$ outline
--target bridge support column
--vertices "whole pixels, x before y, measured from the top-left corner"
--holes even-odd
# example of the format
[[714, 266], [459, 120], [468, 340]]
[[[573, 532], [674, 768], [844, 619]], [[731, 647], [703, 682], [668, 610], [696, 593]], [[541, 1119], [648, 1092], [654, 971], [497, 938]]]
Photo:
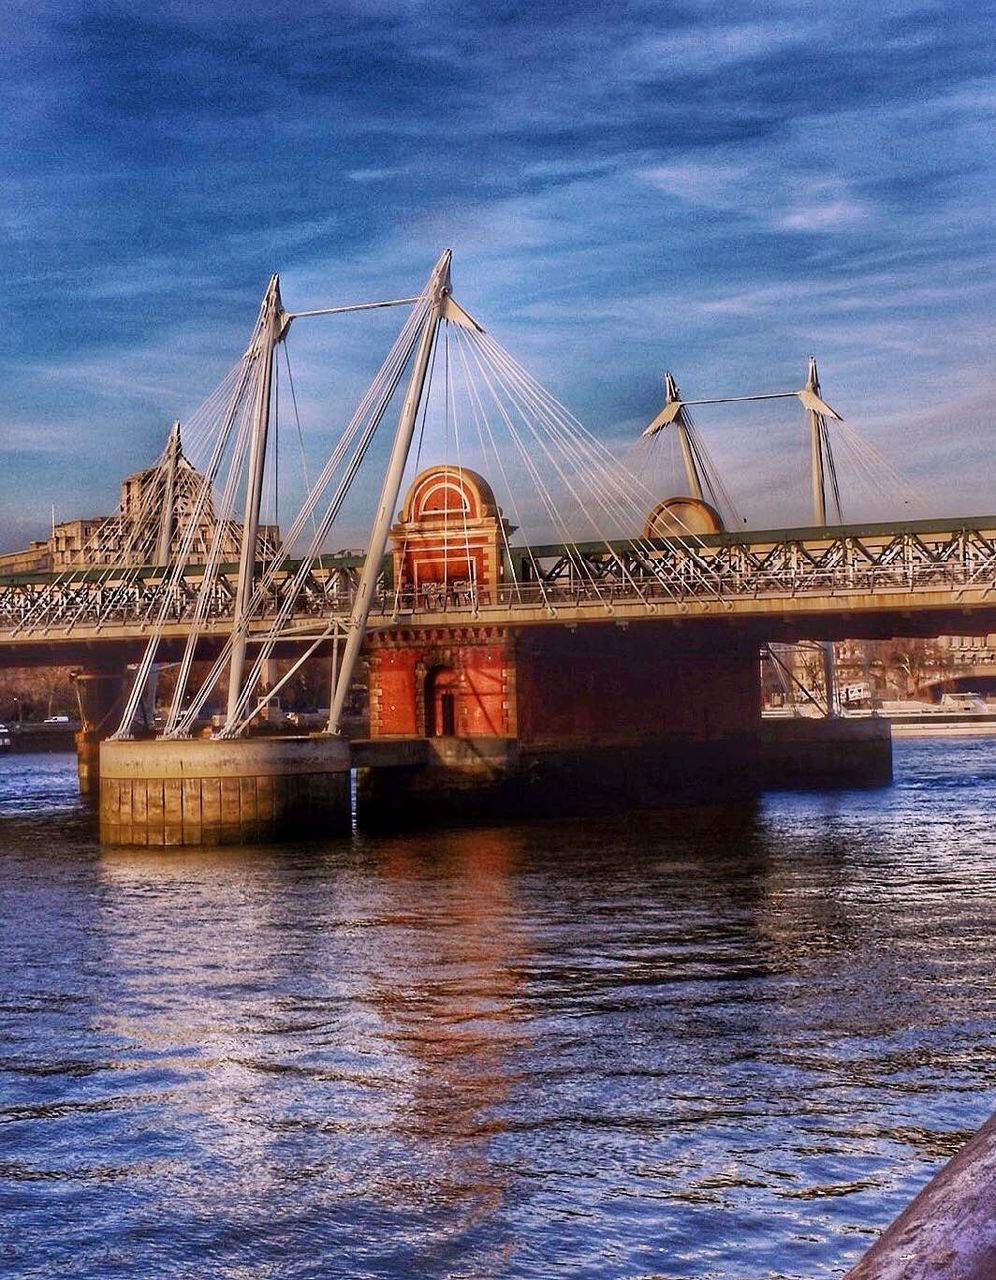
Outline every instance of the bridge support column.
[[350, 744], [336, 738], [260, 738], [256, 739], [105, 741], [100, 748], [100, 839], [111, 845], [166, 846], [263, 843], [305, 837], [322, 837], [348, 831], [351, 823]]
[[759, 787], [760, 681], [757, 642], [719, 623], [680, 629], [647, 621], [633, 626], [600, 621], [574, 627], [557, 625], [517, 629], [493, 626], [382, 630], [369, 636], [371, 741], [356, 744], [358, 822], [363, 825], [516, 815], [547, 816], [570, 812], [617, 812], [709, 797], [726, 799], [754, 794]]
[[72, 678], [76, 690], [81, 726], [76, 736], [80, 794], [97, 796], [99, 789], [99, 764], [101, 743], [115, 731], [123, 711], [124, 701], [127, 691], [124, 670], [85, 670], [74, 672]]

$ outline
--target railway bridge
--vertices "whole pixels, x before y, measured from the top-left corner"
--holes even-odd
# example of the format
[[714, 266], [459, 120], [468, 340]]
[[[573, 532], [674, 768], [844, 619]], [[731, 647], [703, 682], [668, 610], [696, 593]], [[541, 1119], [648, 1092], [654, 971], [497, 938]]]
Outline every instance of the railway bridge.
[[[691, 405], [668, 374], [663, 407], [640, 438], [647, 451], [670, 437], [683, 459], [682, 492], [663, 496], [647, 469], [624, 463], [513, 359], [452, 296], [448, 251], [416, 297], [293, 313], [284, 309], [276, 276], [270, 281], [247, 349], [185, 433], [204, 456], [184, 473], [183, 503], [177, 501], [181, 449], [175, 428], [127, 527], [115, 516], [112, 563], [95, 553], [66, 568], [0, 577], [0, 651], [9, 665], [76, 664], [81, 668], [81, 779], [101, 790], [102, 833], [111, 842], [177, 844], [268, 838], [349, 820], [349, 770], [360, 767], [360, 796], [370, 815], [479, 808], [485, 801], [542, 812], [557, 802], [652, 802], [664, 791], [709, 781], [726, 794], [756, 784], [765, 745], [760, 722], [759, 649], [774, 641], [873, 638], [996, 630], [996, 516], [862, 524], [843, 522], [833, 439], [844, 423], [822, 397], [815, 360], [799, 389], [717, 399], [795, 400], [804, 410], [810, 450], [813, 523], [800, 529], [744, 530], [691, 417]], [[280, 541], [259, 538], [268, 441], [277, 421], [278, 354], [293, 322], [315, 315], [398, 305], [409, 308], [397, 338]], [[779, 758], [788, 768], [814, 762], [849, 779], [888, 772], [887, 729], [831, 724], [791, 727]], [[295, 739], [264, 732], [266, 708], [304, 661], [328, 660], [332, 690], [325, 732]], [[398, 408], [363, 553], [330, 554], [327, 544], [390, 405]], [[340, 734], [346, 697], [362, 652], [369, 666], [370, 738], [348, 745]], [[140, 715], [160, 666], [176, 670], [175, 690], [160, 724]], [[195, 555], [209, 506], [216, 536]]]

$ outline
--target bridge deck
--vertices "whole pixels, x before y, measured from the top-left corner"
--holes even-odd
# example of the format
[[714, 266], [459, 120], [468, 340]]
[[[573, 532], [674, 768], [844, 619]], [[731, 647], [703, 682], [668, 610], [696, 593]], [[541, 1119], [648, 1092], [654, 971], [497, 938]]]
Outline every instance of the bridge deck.
[[[723, 618], [772, 624], [802, 617], [831, 621], [865, 615], [967, 616], [996, 610], [996, 516], [965, 519], [727, 533], [678, 539], [513, 547], [508, 579], [496, 592], [477, 591], [469, 584], [425, 587], [421, 593], [394, 592], [386, 564], [371, 625], [544, 625], [549, 623]], [[176, 585], [163, 570], [146, 566], [118, 571], [84, 569], [63, 575], [25, 575], [0, 581], [0, 650], [12, 656], [36, 645], [51, 651], [116, 642], [142, 645], [164, 608], [163, 640], [183, 641], [195, 612], [200, 574], [195, 567]], [[333, 616], [348, 620], [361, 555], [323, 556], [296, 591], [292, 619], [280, 634], [290, 642], [314, 637]], [[228, 565], [213, 591], [201, 629], [206, 640], [224, 635], [230, 626], [236, 568]], [[273, 583], [252, 630], [258, 635], [267, 630], [297, 572], [298, 562], [288, 562]]]

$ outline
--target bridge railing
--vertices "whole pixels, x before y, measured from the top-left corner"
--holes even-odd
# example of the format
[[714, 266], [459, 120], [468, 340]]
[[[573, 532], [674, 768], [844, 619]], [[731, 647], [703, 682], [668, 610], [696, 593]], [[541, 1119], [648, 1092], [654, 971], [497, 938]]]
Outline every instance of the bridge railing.
[[[398, 591], [382, 578], [373, 612], [380, 619], [472, 612], [514, 615], [519, 608], [569, 609], [626, 602], [654, 606], [701, 602], [808, 596], [862, 595], [996, 589], [996, 537], [983, 531], [948, 528], [927, 538], [912, 530], [874, 540], [846, 535], [805, 538], [723, 540], [713, 544], [674, 543], [647, 550], [632, 543], [603, 546], [542, 548], [529, 559], [530, 579], [507, 582], [488, 591], [467, 580]], [[120, 581], [85, 574], [56, 581], [0, 584], [0, 637], [7, 640], [116, 628], [149, 632], [158, 619], [175, 627], [195, 619], [200, 583], [196, 576], [176, 582], [148, 573], [125, 575]], [[256, 613], [259, 627], [274, 619], [293, 590], [293, 621], [349, 614], [356, 582], [350, 570], [315, 571], [301, 584], [290, 574], [272, 583]], [[233, 613], [235, 577], [225, 573], [200, 605], [202, 619], [213, 629], [220, 629]]]
[[[200, 608], [200, 616], [208, 622], [228, 620], [232, 615], [235, 595], [234, 580], [221, 577], [198, 605], [200, 592], [196, 580], [172, 583], [162, 580], [95, 582], [83, 577], [54, 583], [35, 584], [29, 583], [0, 586], [0, 631], [16, 636], [63, 630], [70, 633], [79, 627], [104, 627], [125, 626], [149, 629], [160, 620], [166, 626], [192, 621]], [[347, 612], [352, 605], [353, 582], [331, 577], [310, 579], [295, 595], [294, 616], [326, 616], [333, 612]], [[287, 582], [279, 582], [265, 594], [257, 615], [261, 622], [275, 618], [284, 600]]]
[[947, 591], [954, 592], [967, 586], [996, 588], [996, 578], [982, 579], [962, 566], [943, 565], [924, 567], [813, 568], [791, 575], [766, 571], [747, 573], [731, 569], [705, 575], [684, 571], [607, 574], [591, 581], [576, 574], [546, 581], [506, 584], [491, 590], [435, 590], [428, 594], [411, 590], [385, 594], [374, 609], [380, 616], [391, 616], [492, 611], [514, 613], [517, 608], [551, 608], [560, 609], [643, 602], [650, 606], [687, 603], [692, 600], [721, 602], [757, 598], [795, 598], [801, 596], [844, 596]]

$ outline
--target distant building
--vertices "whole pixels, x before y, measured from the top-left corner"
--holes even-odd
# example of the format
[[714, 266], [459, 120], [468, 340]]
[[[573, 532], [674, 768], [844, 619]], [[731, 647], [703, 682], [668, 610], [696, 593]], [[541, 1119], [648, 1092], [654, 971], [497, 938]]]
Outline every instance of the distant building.
[[[115, 514], [74, 519], [56, 523], [49, 538], [32, 542], [26, 549], [0, 555], [0, 576], [40, 573], [59, 573], [72, 568], [156, 564], [166, 515], [167, 495], [172, 488], [170, 531], [170, 559], [177, 554], [188, 535], [197, 497], [206, 481], [183, 454], [178, 427], [172, 429], [166, 451], [156, 464], [126, 477], [121, 485], [119, 507]], [[218, 527], [211, 494], [203, 504], [191, 537], [188, 563], [205, 564]], [[241, 548], [242, 524], [230, 521], [222, 536], [222, 562], [237, 561]], [[258, 539], [258, 558], [271, 557], [280, 539], [278, 526], [260, 525]]]
[[[945, 635], [934, 638], [894, 638], [890, 640], [848, 640], [833, 642], [836, 693], [842, 706], [855, 708], [880, 706], [883, 702], [910, 700], [939, 701], [944, 694], [970, 691], [996, 699], [996, 632], [985, 635]], [[776, 661], [764, 663], [764, 694], [769, 706], [808, 702], [806, 690], [818, 702], [824, 701], [823, 658], [818, 646], [811, 642], [794, 645], [774, 645]]]

